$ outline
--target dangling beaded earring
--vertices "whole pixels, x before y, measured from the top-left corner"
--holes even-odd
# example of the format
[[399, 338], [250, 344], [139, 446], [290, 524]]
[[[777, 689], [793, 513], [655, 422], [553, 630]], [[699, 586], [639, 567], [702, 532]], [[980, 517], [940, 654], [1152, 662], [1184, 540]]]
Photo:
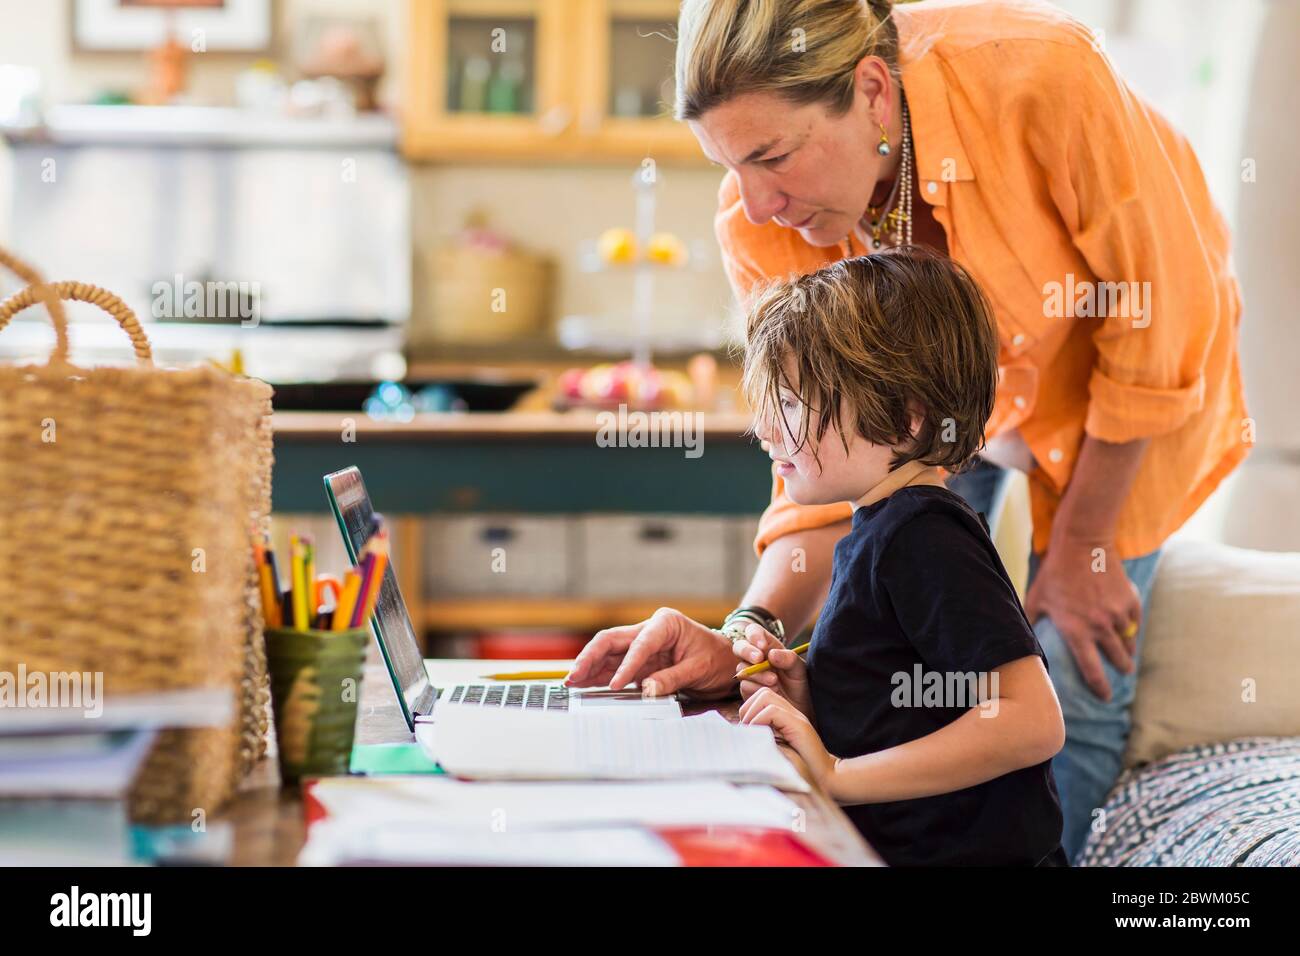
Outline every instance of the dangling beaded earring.
[[883, 157], [890, 155], [891, 151], [887, 133], [883, 124], [877, 124], [880, 126], [881, 134], [880, 140], [876, 148], [879, 155]]

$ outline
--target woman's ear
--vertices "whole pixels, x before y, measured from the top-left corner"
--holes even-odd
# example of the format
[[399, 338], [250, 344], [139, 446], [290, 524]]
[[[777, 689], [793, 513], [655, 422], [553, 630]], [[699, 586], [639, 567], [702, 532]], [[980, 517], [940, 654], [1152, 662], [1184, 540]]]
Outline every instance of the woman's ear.
[[856, 92], [864, 98], [868, 113], [872, 116], [884, 116], [889, 106], [890, 76], [888, 67], [880, 57], [868, 54], [860, 60], [854, 70]]

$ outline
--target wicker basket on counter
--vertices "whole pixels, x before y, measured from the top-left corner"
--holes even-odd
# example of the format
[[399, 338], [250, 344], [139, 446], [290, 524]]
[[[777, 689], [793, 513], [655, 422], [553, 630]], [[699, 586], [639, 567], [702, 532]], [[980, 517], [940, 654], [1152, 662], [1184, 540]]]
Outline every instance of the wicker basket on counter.
[[550, 259], [517, 249], [487, 250], [450, 242], [427, 253], [423, 262], [427, 283], [427, 307], [413, 317], [408, 343], [415, 352], [423, 347], [451, 344], [476, 345], [538, 339], [549, 333], [554, 281], [554, 264]]
[[[130, 816], [140, 822], [189, 822], [198, 809], [210, 814], [232, 795], [239, 781], [266, 752], [269, 693], [258, 588], [249, 536], [269, 529], [271, 464], [271, 387], [211, 366], [169, 370], [155, 366], [147, 337], [133, 312], [116, 296], [95, 286], [65, 282], [45, 285], [31, 268], [0, 249], [0, 261], [29, 284], [0, 306], [0, 331], [22, 310], [41, 301], [54, 325], [56, 343], [46, 365], [0, 365], [0, 594], [0, 670], [103, 673], [104, 697], [195, 688], [230, 688], [236, 717], [225, 726], [162, 731], [129, 794]], [[64, 299], [93, 303], [117, 321], [134, 346], [135, 366], [79, 368], [70, 363]]]

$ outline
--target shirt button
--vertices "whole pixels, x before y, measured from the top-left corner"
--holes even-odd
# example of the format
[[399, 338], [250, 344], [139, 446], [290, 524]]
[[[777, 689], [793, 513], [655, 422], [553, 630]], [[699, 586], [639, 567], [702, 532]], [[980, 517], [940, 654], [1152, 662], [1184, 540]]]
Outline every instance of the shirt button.
[[1049, 451], [1048, 458], [1053, 463], [1058, 463], [1062, 461], [1064, 456], [1062, 450], [1058, 448], [1054, 448]]
[[1013, 404], [1018, 408], [1024, 408], [1026, 404], [1026, 399], [1022, 396], [1018, 395], [1013, 398]]
[[1019, 346], [1024, 343], [1025, 338], [1024, 334], [1018, 333], [1012, 338], [1012, 344], [1015, 346]]
[[938, 184], [934, 181], [929, 181], [927, 184], [927, 192], [932, 195], [938, 192]]

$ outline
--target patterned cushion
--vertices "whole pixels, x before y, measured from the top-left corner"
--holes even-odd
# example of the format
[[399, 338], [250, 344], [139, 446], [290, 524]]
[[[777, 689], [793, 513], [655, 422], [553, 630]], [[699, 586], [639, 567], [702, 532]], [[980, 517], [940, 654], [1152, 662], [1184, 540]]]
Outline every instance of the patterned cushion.
[[1085, 866], [1300, 866], [1300, 737], [1251, 737], [1224, 743], [1190, 747], [1153, 763], [1123, 772], [1105, 805], [1102, 831], [1091, 833], [1078, 864]]

